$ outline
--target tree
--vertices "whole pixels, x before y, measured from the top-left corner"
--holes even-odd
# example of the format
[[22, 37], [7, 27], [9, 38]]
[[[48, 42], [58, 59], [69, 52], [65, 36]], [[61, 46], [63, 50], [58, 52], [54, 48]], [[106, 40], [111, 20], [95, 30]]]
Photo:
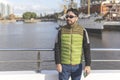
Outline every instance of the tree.
[[32, 12], [31, 13], [31, 18], [36, 18], [37, 17], [36, 13]]
[[32, 18], [36, 18], [37, 17], [36, 13], [32, 12], [27, 12], [23, 13], [23, 19], [27, 19], [28, 20]]

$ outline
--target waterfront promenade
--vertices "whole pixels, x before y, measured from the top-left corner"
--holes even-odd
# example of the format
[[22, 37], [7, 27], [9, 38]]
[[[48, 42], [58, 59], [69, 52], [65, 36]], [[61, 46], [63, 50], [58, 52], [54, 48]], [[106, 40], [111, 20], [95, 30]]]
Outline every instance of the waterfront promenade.
[[[0, 72], [0, 79], [3, 80], [58, 80], [58, 75], [57, 71], [53, 70], [44, 70], [40, 73], [37, 73], [33, 71], [18, 71], [4, 72]], [[120, 76], [120, 70], [93, 70], [90, 75], [88, 75], [85, 79], [82, 72], [82, 79], [80, 80], [119, 80], [120, 78], [119, 74]], [[71, 80], [70, 78], [69, 80]]]

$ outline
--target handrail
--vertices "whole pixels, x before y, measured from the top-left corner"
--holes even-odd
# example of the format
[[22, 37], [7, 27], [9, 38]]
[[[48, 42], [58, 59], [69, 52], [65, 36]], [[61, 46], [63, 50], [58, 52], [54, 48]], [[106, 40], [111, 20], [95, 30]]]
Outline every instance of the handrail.
[[120, 62], [120, 60], [92, 60], [92, 62]]
[[[11, 48], [7, 49], [3, 48], [3, 50], [1, 47], [0, 51], [54, 51], [54, 49], [45, 49], [33, 48], [27, 48], [15, 49], [9, 49]], [[120, 49], [118, 48], [92, 48], [89, 50], [94, 51], [120, 51]]]
[[118, 48], [91, 48], [91, 51], [120, 51], [120, 49]]
[[4, 49], [0, 49], [0, 51], [53, 51], [55, 49], [45, 49], [33, 48], [27, 48], [15, 49], [9, 49], [11, 48], [7, 49], [3, 48]]
[[[120, 49], [118, 48], [92, 48], [89, 50], [94, 51], [120, 51]], [[118, 60], [109, 60], [111, 59], [107, 60], [105, 60], [101, 59], [103, 60], [92, 60], [92, 62], [120, 62], [120, 60], [116, 59]]]
[[9, 62], [7, 63], [14, 62], [37, 62], [37, 70], [35, 71], [40, 72], [41, 71], [40, 67], [40, 63], [43, 62], [54, 61], [52, 60], [44, 60], [44, 61], [40, 59], [40, 51], [54, 51], [54, 49], [46, 49], [32, 48], [23, 48], [19, 49], [21, 48], [17, 49], [9, 49], [11, 48], [7, 49], [3, 48], [5, 49], [0, 49], [0, 51], [38, 51], [37, 58], [37, 60], [18, 60], [4, 61], [0, 61], [0, 63], [5, 63]]
[[[45, 49], [33, 48], [27, 48], [15, 49], [9, 49], [11, 48], [7, 49], [3, 48], [5, 49], [0, 49], [0, 51], [54, 51], [54, 49]], [[92, 48], [89, 50], [94, 51], [120, 51], [120, 48]]]

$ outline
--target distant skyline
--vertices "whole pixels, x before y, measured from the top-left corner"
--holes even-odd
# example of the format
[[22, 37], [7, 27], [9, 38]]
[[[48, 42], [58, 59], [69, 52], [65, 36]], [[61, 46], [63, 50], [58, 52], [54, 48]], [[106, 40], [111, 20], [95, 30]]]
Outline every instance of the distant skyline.
[[[14, 14], [19, 15], [20, 15], [25, 12], [28, 11], [36, 12], [37, 14], [41, 14], [39, 13], [44, 14], [48, 14], [56, 12], [59, 12], [63, 10], [63, 6], [62, 5], [64, 4], [64, 0], [0, 0], [1, 1], [6, 2], [12, 5], [14, 10]], [[75, 0], [73, 1], [78, 1], [78, 2], [81, 0]]]

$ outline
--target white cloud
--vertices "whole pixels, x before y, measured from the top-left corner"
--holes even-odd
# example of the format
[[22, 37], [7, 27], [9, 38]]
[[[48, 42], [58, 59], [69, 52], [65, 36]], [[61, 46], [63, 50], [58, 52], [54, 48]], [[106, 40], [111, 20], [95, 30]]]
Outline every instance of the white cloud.
[[4, 3], [5, 4], [9, 4], [11, 3], [6, 0], [0, 0], [0, 2]]
[[7, 3], [9, 3], [5, 0], [0, 0], [0, 2]]
[[37, 14], [44, 13], [53, 13], [54, 11], [54, 9], [52, 9], [43, 5], [14, 5], [14, 11], [16, 14], [19, 13], [23, 14], [24, 12], [29, 11], [39, 13]]
[[[14, 0], [3, 0], [7, 2], [9, 1], [13, 5], [14, 12], [15, 14], [23, 14], [24, 12], [26, 12], [26, 11], [32, 11], [32, 12], [35, 12], [39, 14], [41, 13], [53, 13], [55, 11], [56, 8], [58, 9], [57, 7], [55, 7], [56, 5], [58, 6], [57, 4], [51, 5], [49, 3], [48, 4], [45, 3], [45, 1], [41, 1], [39, 0], [39, 1], [38, 0], [35, 0], [36, 2], [33, 2], [33, 3], [30, 2], [30, 3], [23, 2], [24, 0], [23, 0], [19, 4], [17, 0], [15, 2]], [[13, 2], [14, 1], [14, 2]], [[38, 1], [38, 2], [37, 1]], [[49, 1], [48, 1], [49, 2]], [[57, 1], [58, 2], [58, 1]], [[17, 3], [16, 3], [17, 2]], [[56, 3], [56, 2], [55, 2]], [[57, 11], [57, 10], [56, 11]]]

